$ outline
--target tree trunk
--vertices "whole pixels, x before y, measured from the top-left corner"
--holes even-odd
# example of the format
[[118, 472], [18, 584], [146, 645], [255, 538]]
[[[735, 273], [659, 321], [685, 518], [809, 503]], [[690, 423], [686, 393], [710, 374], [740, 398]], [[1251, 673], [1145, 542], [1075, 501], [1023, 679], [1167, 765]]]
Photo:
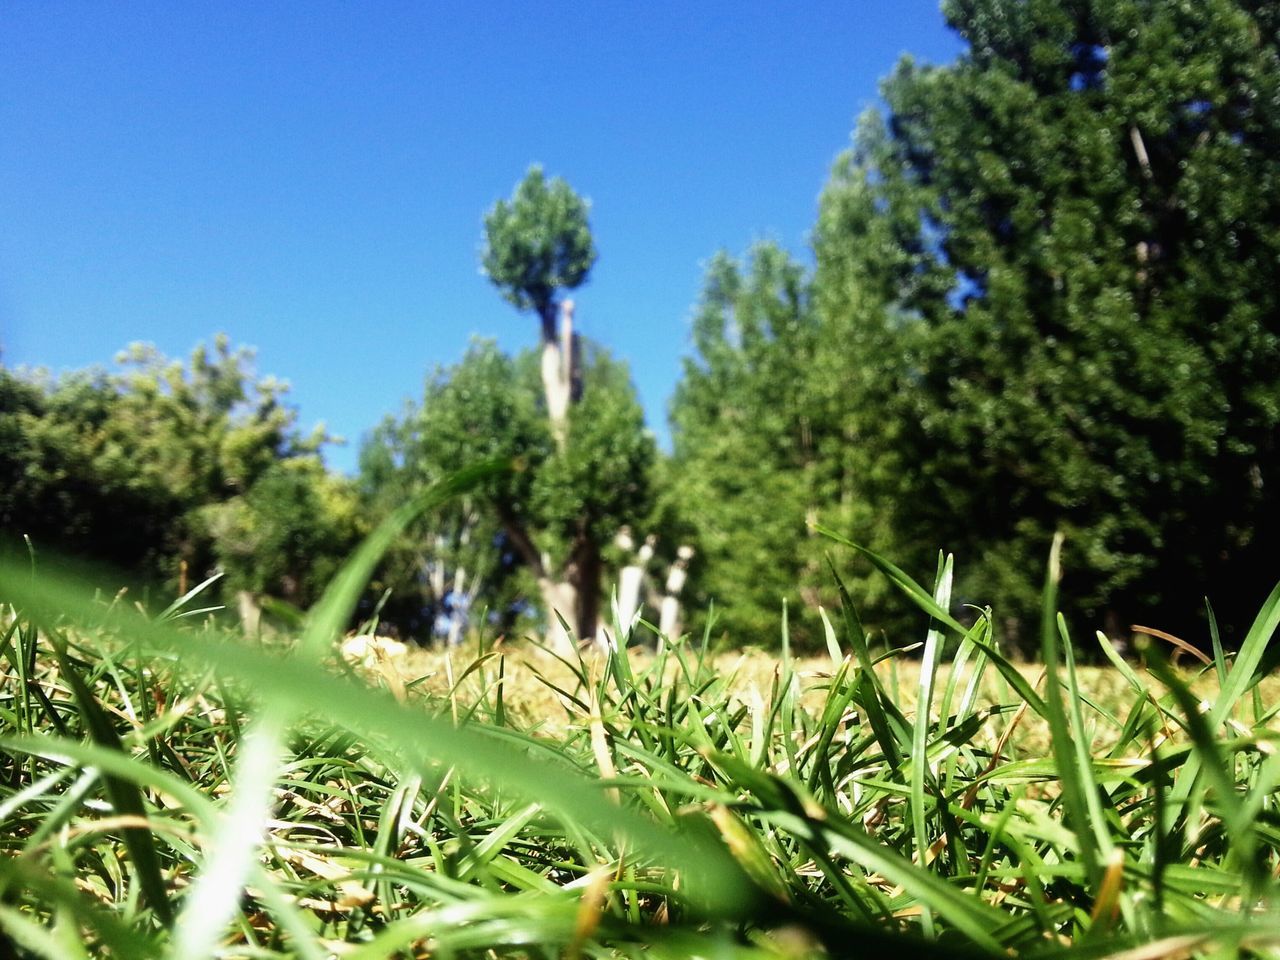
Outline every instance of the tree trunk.
[[[596, 642], [599, 621], [601, 561], [599, 545], [589, 536], [579, 532], [559, 579], [549, 576], [550, 561], [536, 550], [521, 529], [520, 536], [512, 540], [528, 562], [537, 579], [547, 619], [547, 642], [560, 653], [572, 652], [575, 643]], [[541, 373], [550, 427], [558, 453], [565, 456], [568, 446], [570, 406], [579, 398], [581, 390], [574, 326], [574, 302], [566, 299], [559, 307], [559, 330], [556, 322], [558, 310], [554, 301], [541, 305], [538, 310], [542, 326]], [[509, 534], [519, 525], [507, 522]], [[573, 637], [561, 623], [561, 618], [567, 623]]]
[[[618, 634], [614, 639], [614, 644], [621, 645], [627, 640], [640, 613], [646, 571], [653, 555], [657, 537], [650, 535], [637, 547], [630, 527], [624, 526], [618, 531], [613, 544], [629, 559], [618, 573], [617, 588], [616, 629]], [[606, 639], [602, 636], [602, 646]]]
[[638, 564], [632, 564], [622, 568], [618, 575], [617, 596], [617, 622], [616, 626], [618, 633], [617, 642], [622, 643], [631, 631], [640, 609], [640, 599], [645, 570]]
[[599, 617], [600, 613], [602, 558], [597, 544], [584, 536], [577, 539], [559, 579], [543, 575], [537, 580], [547, 620], [546, 641], [551, 648], [562, 655], [572, 654], [578, 645], [586, 643], [598, 643]]
[[550, 426], [559, 452], [565, 452], [568, 435], [568, 413], [573, 394], [574, 368], [573, 300], [566, 300], [560, 308], [560, 330], [556, 331], [555, 316], [556, 306], [552, 303], [540, 309], [543, 331], [541, 373]]
[[573, 586], [577, 601], [575, 630], [580, 643], [599, 643], [600, 639], [598, 635], [601, 593], [600, 582], [602, 570], [602, 559], [599, 546], [594, 539], [584, 538], [566, 569], [566, 577]]
[[659, 650], [667, 642], [677, 639], [681, 631], [680, 614], [680, 596], [687, 578], [687, 567], [694, 554], [693, 548], [682, 544], [677, 550], [677, 557], [669, 571], [660, 608], [659, 631]]
[[577, 629], [575, 621], [577, 615], [578, 601], [577, 592], [573, 584], [567, 581], [554, 581], [545, 577], [537, 580], [547, 621], [545, 641], [552, 650], [562, 656], [569, 657], [576, 651], [576, 636], [572, 636], [565, 630], [564, 623], [568, 624], [570, 630], [576, 635]]
[[446, 641], [449, 647], [457, 646], [462, 640], [463, 633], [468, 621], [472, 598], [477, 587], [473, 583], [468, 590], [468, 575], [466, 569], [460, 566], [455, 571], [452, 588], [450, 592], [449, 619]]
[[254, 594], [250, 591], [242, 590], [236, 593], [238, 610], [243, 630], [249, 635], [257, 635], [261, 627], [261, 609]]

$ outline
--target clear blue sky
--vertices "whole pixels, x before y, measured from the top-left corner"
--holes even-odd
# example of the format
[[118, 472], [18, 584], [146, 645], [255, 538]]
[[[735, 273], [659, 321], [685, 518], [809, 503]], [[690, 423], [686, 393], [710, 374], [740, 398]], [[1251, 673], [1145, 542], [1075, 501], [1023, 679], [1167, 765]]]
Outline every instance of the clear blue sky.
[[126, 3], [6, 3], [0, 14], [0, 362], [62, 369], [108, 362], [126, 343], [142, 339], [178, 357], [219, 331], [258, 349], [258, 371], [288, 379], [305, 428], [321, 420], [351, 443], [327, 455], [340, 470], [353, 467], [359, 435], [420, 390], [428, 369], [458, 359], [471, 335], [494, 336], [511, 351], [536, 343], [536, 321], [507, 307], [477, 270], [482, 214], [537, 161], [590, 199], [600, 261], [577, 298], [581, 329], [629, 360], [652, 427], [665, 437], [666, 406], [688, 344], [688, 322], [705, 260], [721, 247], [739, 253], [759, 238], [773, 238], [805, 259], [819, 191], [859, 112], [877, 102], [877, 83], [904, 51], [930, 62], [949, 62], [960, 49], [931, 0], [779, 3], [296, 2]]

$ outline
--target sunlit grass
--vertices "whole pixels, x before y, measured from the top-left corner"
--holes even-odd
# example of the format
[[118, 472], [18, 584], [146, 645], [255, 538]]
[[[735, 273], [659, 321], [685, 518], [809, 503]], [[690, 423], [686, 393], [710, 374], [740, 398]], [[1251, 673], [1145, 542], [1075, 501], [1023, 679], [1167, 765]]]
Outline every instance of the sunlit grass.
[[[710, 654], [699, 638], [665, 644], [661, 651], [559, 659], [526, 643], [496, 643], [352, 671], [337, 654], [341, 628], [385, 528], [336, 581], [296, 643], [246, 641], [197, 618], [150, 618], [45, 571], [3, 570], [0, 798], [0, 947], [17, 956], [407, 957], [491, 952], [525, 956], [886, 954], [973, 955], [1183, 956], [1280, 947], [1275, 875], [1280, 862], [1274, 686], [1256, 681], [1280, 613], [1280, 593], [1273, 594], [1235, 657], [1219, 652], [1203, 670], [1175, 672], [1152, 646], [1147, 667], [1120, 661], [1104, 669], [1074, 663], [1086, 646], [1046, 615], [1047, 669], [1008, 664], [993, 645], [986, 617], [960, 625], [944, 610], [946, 570], [932, 591], [873, 558], [930, 615], [919, 637], [934, 653], [873, 651], [849, 603], [831, 615], [826, 657]], [[458, 486], [439, 489], [414, 508], [427, 509]], [[1045, 609], [1053, 613], [1056, 580], [1051, 567]]]

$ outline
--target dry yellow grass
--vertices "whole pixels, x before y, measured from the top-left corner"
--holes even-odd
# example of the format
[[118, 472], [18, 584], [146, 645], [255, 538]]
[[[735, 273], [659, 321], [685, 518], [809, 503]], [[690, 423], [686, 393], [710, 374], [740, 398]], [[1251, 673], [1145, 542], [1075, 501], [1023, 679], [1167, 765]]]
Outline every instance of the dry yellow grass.
[[[578, 679], [557, 659], [531, 643], [500, 644], [482, 657], [472, 646], [443, 651], [415, 649], [403, 658], [369, 672], [396, 693], [403, 684], [416, 691], [441, 696], [453, 691], [456, 709], [465, 709], [479, 698], [494, 697], [501, 658], [504, 706], [512, 720], [526, 729], [557, 737], [572, 726], [589, 723], [589, 714], [554, 690], [555, 686], [588, 701]], [[768, 701], [781, 667], [779, 659], [766, 651], [753, 649], [713, 655], [713, 672], [722, 679], [726, 690], [740, 703]], [[1112, 747], [1118, 729], [1134, 702], [1134, 692], [1117, 670], [1108, 666], [1079, 667], [1080, 683], [1089, 702], [1118, 720], [1114, 725], [1092, 709], [1085, 714], [1099, 721], [1095, 750]], [[904, 714], [914, 714], [920, 676], [920, 661], [905, 655], [885, 659], [876, 667], [881, 680]], [[819, 710], [834, 668], [830, 657], [796, 658], [792, 661], [803, 691], [802, 703], [812, 711]], [[1011, 739], [1012, 749], [1022, 756], [1042, 755], [1049, 747], [1047, 726], [1036, 715], [1023, 712]], [[1020, 699], [995, 669], [988, 667], [979, 694], [979, 706], [1019, 704]], [[991, 718], [981, 739], [993, 747], [1017, 716], [1010, 711]], [[638, 674], [650, 669], [655, 655], [641, 648], [630, 653], [632, 668]], [[590, 651], [582, 658], [586, 673], [594, 679], [605, 669], [605, 657]], [[1043, 692], [1043, 667], [1027, 663], [1018, 669]], [[1263, 701], [1272, 704], [1280, 693], [1280, 679], [1270, 678], [1263, 685]], [[941, 690], [949, 677], [949, 665], [942, 666], [935, 689]], [[1208, 675], [1195, 682], [1208, 695], [1215, 681]], [[1161, 685], [1150, 677], [1152, 691], [1163, 692]], [[673, 662], [667, 662], [668, 674], [678, 669]]]

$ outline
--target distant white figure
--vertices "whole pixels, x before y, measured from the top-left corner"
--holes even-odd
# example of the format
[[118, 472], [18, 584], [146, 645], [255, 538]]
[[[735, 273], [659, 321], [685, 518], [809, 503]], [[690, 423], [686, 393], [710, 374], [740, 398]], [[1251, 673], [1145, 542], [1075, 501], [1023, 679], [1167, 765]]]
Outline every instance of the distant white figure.
[[630, 527], [624, 527], [619, 530], [614, 544], [625, 553], [635, 553], [632, 561], [619, 572], [617, 603], [615, 614], [617, 628], [621, 635], [618, 640], [625, 638], [632, 630], [640, 614], [641, 596], [646, 570], [653, 556], [656, 537], [649, 535], [637, 551]]
[[687, 579], [687, 567], [695, 552], [691, 546], [681, 545], [677, 550], [677, 558], [669, 571], [665, 586], [665, 593], [660, 604], [659, 633], [659, 647], [668, 639], [678, 638], [680, 630], [680, 607], [679, 596]]

